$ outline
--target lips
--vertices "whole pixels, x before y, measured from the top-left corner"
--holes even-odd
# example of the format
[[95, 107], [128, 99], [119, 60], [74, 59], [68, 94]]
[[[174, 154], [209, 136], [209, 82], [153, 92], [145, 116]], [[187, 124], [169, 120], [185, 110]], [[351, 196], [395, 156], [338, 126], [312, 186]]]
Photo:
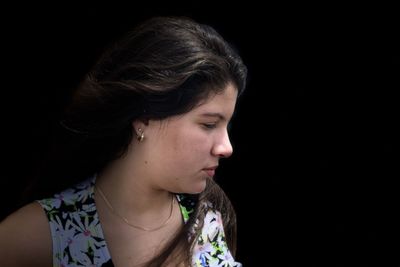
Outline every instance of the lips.
[[218, 166], [212, 166], [214, 167], [204, 168], [203, 170], [207, 175], [207, 176], [211, 178], [212, 177], [215, 175], [215, 171]]

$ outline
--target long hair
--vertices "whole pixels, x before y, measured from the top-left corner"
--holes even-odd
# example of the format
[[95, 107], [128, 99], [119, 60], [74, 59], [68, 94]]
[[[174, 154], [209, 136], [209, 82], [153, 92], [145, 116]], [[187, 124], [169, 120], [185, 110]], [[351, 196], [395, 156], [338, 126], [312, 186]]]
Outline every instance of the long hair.
[[[125, 153], [133, 137], [132, 121], [153, 119], [160, 120], [188, 112], [211, 95], [223, 90], [229, 82], [238, 89], [238, 96], [242, 93], [246, 85], [247, 68], [233, 47], [224, 40], [212, 27], [198, 23], [189, 18], [179, 17], [154, 17], [139, 25], [107, 50], [82, 81], [73, 95], [61, 121], [63, 132], [62, 139], [58, 140], [59, 146], [55, 149], [58, 156], [51, 156], [52, 163], [44, 167], [54, 170], [47, 173], [50, 181], [42, 182], [42, 188], [49, 189], [57, 176], [57, 190], [73, 184], [93, 173], [100, 171], [111, 161], [119, 158]], [[161, 266], [167, 259], [171, 252], [177, 249], [187, 237], [187, 233], [197, 219], [201, 221], [203, 202], [210, 200], [222, 213], [229, 247], [235, 252], [235, 216], [232, 206], [223, 191], [216, 183], [211, 183], [198, 198], [195, 214], [176, 237], [165, 248], [161, 254], [150, 262], [148, 266]], [[189, 260], [192, 243], [184, 247], [185, 261]]]

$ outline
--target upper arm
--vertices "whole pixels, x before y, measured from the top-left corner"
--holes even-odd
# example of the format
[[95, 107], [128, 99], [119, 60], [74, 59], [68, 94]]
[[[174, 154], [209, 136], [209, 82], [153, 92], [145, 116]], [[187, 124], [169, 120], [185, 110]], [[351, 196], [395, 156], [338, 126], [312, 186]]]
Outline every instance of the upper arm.
[[41, 206], [36, 201], [21, 208], [0, 222], [0, 266], [52, 266], [52, 244], [50, 228], [47, 218]]

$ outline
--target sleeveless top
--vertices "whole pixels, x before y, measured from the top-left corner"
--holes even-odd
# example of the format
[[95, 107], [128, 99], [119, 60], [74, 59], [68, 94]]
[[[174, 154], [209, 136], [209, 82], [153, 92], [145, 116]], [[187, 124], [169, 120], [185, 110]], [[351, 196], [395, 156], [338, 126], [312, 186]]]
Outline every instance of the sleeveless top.
[[[80, 266], [91, 266], [95, 267], [102, 266], [114, 266], [106, 243], [97, 211], [94, 199], [94, 192], [95, 176], [91, 178], [47, 199], [37, 200], [45, 212], [49, 221], [52, 236], [53, 262], [53, 266], [71, 267]], [[220, 212], [209, 209], [206, 214], [204, 221], [203, 227], [194, 248], [192, 262], [192, 266], [197, 267], [213, 266], [238, 267], [243, 266], [234, 260], [226, 244], [224, 231]], [[195, 205], [195, 201], [187, 195], [183, 194], [176, 194], [184, 222], [186, 223]]]

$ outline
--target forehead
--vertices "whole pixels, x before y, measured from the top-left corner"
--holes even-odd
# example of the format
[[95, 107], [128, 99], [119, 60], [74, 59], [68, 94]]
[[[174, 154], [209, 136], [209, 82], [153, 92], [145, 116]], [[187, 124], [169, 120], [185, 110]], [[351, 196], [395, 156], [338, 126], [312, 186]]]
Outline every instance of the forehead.
[[207, 112], [214, 112], [223, 113], [223, 115], [228, 116], [232, 115], [236, 104], [238, 91], [232, 84], [228, 84], [222, 91], [216, 94], [213, 94], [210, 96], [203, 102], [189, 113], [200, 114]]

